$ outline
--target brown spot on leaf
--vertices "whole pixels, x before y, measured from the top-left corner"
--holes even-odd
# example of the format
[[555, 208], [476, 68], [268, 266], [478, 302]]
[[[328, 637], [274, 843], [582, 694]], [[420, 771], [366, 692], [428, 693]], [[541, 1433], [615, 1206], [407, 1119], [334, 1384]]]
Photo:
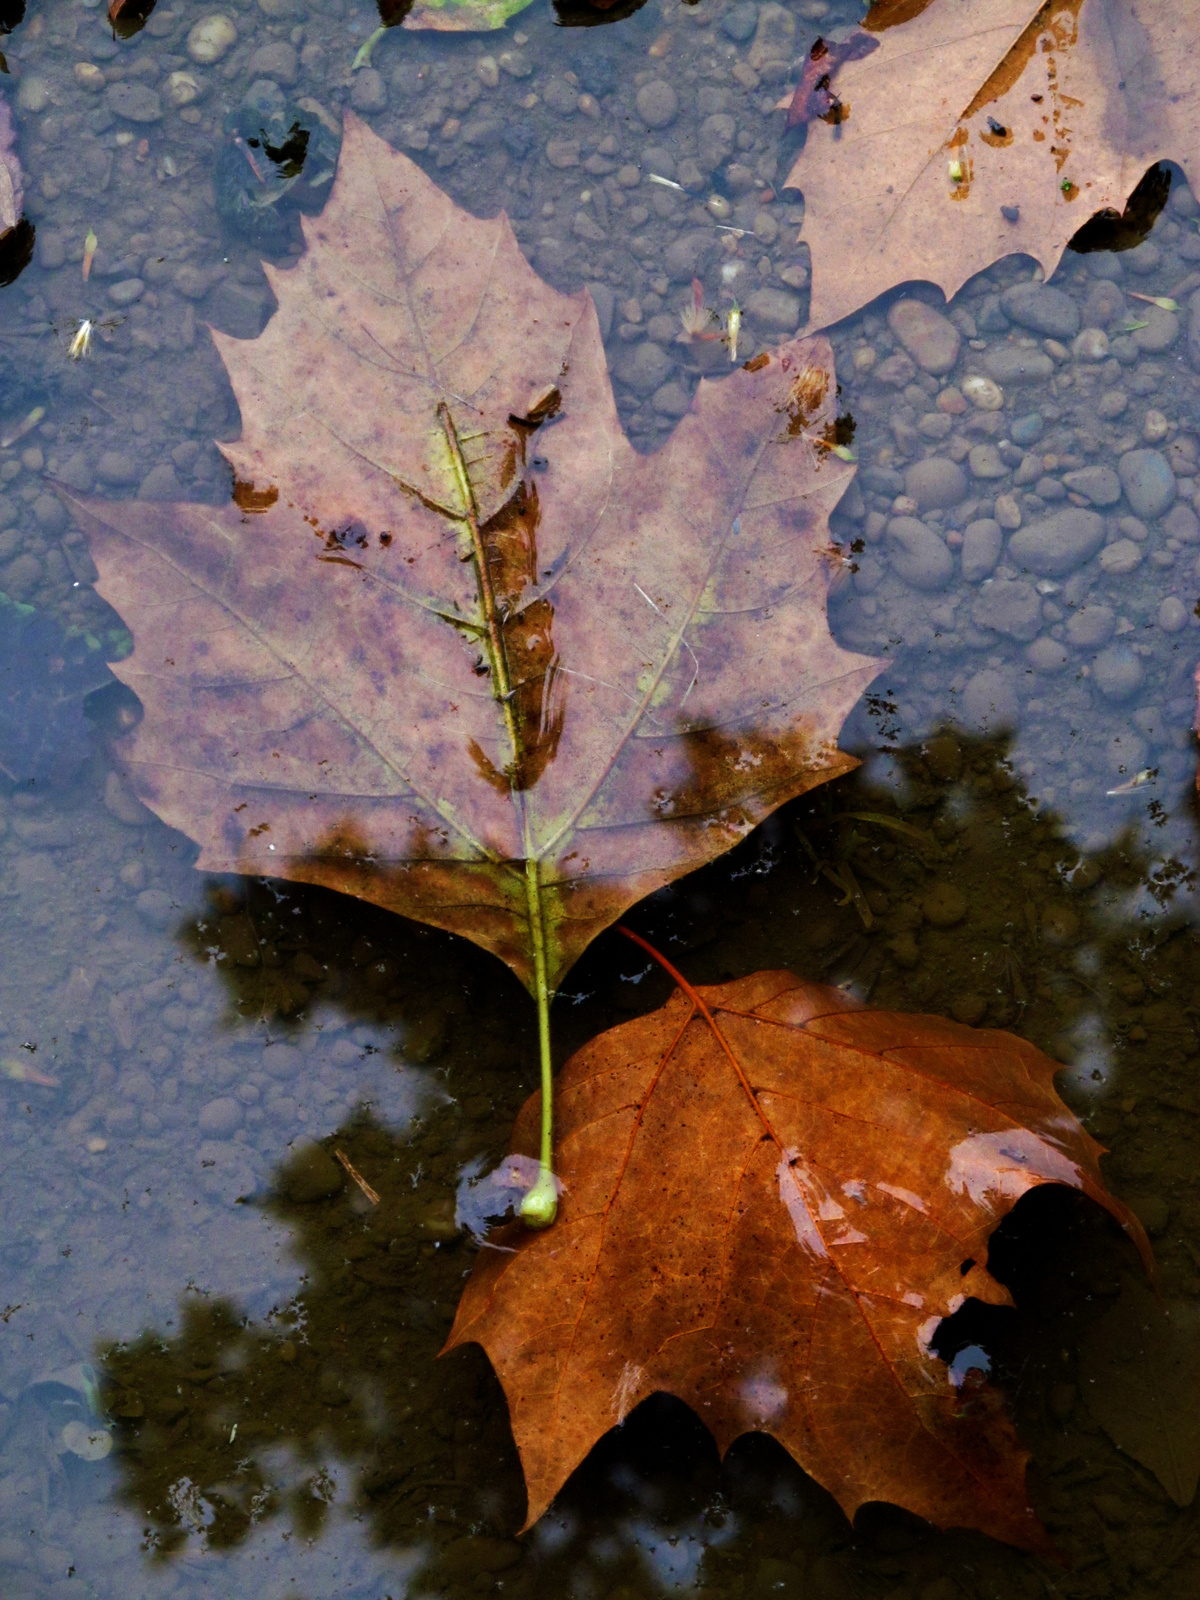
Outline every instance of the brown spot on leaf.
[[255, 514], [263, 513], [277, 502], [279, 494], [278, 487], [271, 485], [259, 491], [252, 482], [235, 479], [232, 494], [233, 502], [244, 512]]

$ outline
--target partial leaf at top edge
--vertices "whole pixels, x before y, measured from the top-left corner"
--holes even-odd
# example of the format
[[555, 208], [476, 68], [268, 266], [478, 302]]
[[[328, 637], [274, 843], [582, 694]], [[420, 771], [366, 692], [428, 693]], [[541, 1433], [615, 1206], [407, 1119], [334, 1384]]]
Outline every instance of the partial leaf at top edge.
[[1038, 260], [1049, 278], [1072, 236], [1098, 211], [1120, 212], [1145, 173], [1161, 159], [1179, 162], [1195, 185], [1200, 179], [1195, 131], [1200, 104], [1194, 5], [1134, 5], [1118, 0], [932, 0], [927, 5], [889, 7], [899, 25], [878, 29], [879, 50], [840, 66], [833, 84], [840, 107], [836, 119], [813, 121], [786, 184], [805, 194], [804, 238], [812, 249], [811, 329], [830, 326], [901, 282], [928, 279], [950, 297], [971, 277], [1004, 256], [1022, 252]]

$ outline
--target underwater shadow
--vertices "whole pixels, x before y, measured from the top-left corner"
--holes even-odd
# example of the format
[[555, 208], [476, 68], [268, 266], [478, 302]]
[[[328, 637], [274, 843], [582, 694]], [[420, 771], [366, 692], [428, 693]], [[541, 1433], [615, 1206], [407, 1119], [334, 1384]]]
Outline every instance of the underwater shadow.
[[[478, 1347], [437, 1361], [476, 1244], [457, 1229], [449, 1192], [467, 1160], [488, 1144], [500, 1155], [509, 1115], [531, 1083], [471, 1104], [472, 1064], [450, 1036], [451, 1082], [482, 1126], [447, 1139], [436, 1114], [399, 1137], [362, 1114], [280, 1167], [263, 1209], [289, 1230], [306, 1278], [292, 1300], [255, 1325], [229, 1303], [188, 1296], [175, 1332], [105, 1349], [98, 1360], [115, 1436], [121, 1500], [149, 1524], [148, 1550], [164, 1560], [195, 1539], [228, 1550], [274, 1521], [314, 1539], [343, 1513], [363, 1520], [377, 1545], [422, 1549], [421, 1586], [452, 1589], [478, 1574], [517, 1595], [568, 1582], [598, 1536], [611, 1547], [611, 1581], [642, 1594], [668, 1581], [713, 1582], [767, 1558], [820, 1577], [832, 1594], [868, 1586], [881, 1559], [929, 1582], [959, 1558], [1031, 1573], [1038, 1563], [969, 1533], [940, 1533], [892, 1506], [865, 1506], [851, 1529], [831, 1499], [764, 1435], [741, 1438], [722, 1464], [700, 1420], [669, 1396], [653, 1397], [598, 1443], [527, 1538], [516, 1541], [525, 1495], [502, 1392]], [[945, 730], [787, 805], [728, 856], [650, 898], [628, 919], [698, 982], [719, 982], [769, 964], [824, 978], [883, 1008], [932, 1011], [1018, 1032], [1071, 1065], [1058, 1084], [1092, 1132], [1111, 1147], [1105, 1177], [1155, 1233], [1165, 1284], [1180, 1283], [1192, 1265], [1145, 1185], [1153, 1150], [1185, 1138], [1186, 1117], [1160, 1128], [1160, 1113], [1200, 1111], [1192, 1086], [1200, 1041], [1188, 991], [1196, 954], [1189, 867], [1164, 870], [1131, 831], [1098, 855], [1082, 854], [1011, 770], [1004, 738], [971, 740]], [[1033, 1495], [1062, 1548], [1081, 1555], [1096, 1536], [1086, 1485], [1045, 1502], [1047, 1480], [1086, 1452], [1115, 1474], [1139, 1472], [1099, 1430], [1074, 1383], [1079, 1343], [1136, 1267], [1129, 1242], [1111, 1220], [1074, 1194], [1048, 1187], [1020, 1203], [992, 1237], [996, 1273], [1014, 1290], [1015, 1312], [967, 1304], [934, 1337], [943, 1360], [982, 1350], [1034, 1455]], [[555, 1014], [564, 1046], [664, 1000], [667, 985], [617, 936], [605, 935], [578, 965]], [[278, 924], [346, 911], [331, 893], [254, 883], [213, 885], [226, 918], [257, 930], [256, 904], [273, 898]], [[393, 1005], [386, 987], [372, 1000], [361, 959], [337, 1004]], [[259, 966], [227, 965], [231, 989], [274, 981], [259, 944]], [[347, 902], [402, 946], [422, 930]], [[508, 978], [492, 961], [437, 933], [437, 950]], [[403, 988], [416, 1021], [431, 954]], [[346, 922], [330, 923], [326, 953], [345, 952]]]

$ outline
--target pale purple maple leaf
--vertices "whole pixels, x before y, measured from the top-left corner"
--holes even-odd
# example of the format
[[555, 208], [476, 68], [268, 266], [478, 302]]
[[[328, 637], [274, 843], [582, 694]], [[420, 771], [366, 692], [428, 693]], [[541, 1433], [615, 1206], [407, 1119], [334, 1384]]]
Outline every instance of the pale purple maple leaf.
[[15, 132], [7, 102], [0, 95], [0, 237], [17, 224], [20, 217], [23, 197], [22, 176], [15, 148]]

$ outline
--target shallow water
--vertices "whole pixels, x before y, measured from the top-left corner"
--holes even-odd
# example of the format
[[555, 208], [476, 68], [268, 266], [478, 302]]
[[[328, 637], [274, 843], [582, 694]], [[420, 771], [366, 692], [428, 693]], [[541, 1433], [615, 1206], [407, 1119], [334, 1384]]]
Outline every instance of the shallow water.
[[[564, 27], [540, 0], [495, 35], [387, 34], [365, 72], [348, 69], [378, 20], [373, 5], [229, 4], [238, 39], [214, 65], [196, 64], [185, 41], [201, 10], [160, 0], [143, 32], [115, 42], [100, 9], [70, 0], [31, 10], [3, 45], [36, 244], [32, 263], [0, 295], [0, 438], [42, 406], [46, 414], [0, 451], [0, 903], [4, 1237], [0, 1241], [0, 1595], [311, 1596], [489, 1593], [631, 1600], [663, 1593], [932, 1599], [1193, 1592], [1200, 1562], [1196, 1514], [1116, 1442], [1147, 1412], [1185, 1467], [1198, 1451], [1194, 1363], [1144, 1333], [1136, 1253], [1106, 1216], [1062, 1190], [1024, 1200], [991, 1245], [1017, 1311], [960, 1313], [938, 1350], [984, 1349], [1029, 1451], [1031, 1497], [1069, 1563], [1060, 1568], [963, 1531], [937, 1532], [890, 1506], [867, 1506], [852, 1524], [768, 1437], [747, 1434], [723, 1462], [694, 1415], [659, 1396], [598, 1445], [533, 1531], [517, 1540], [525, 1494], [499, 1386], [476, 1348], [436, 1360], [477, 1246], [454, 1220], [461, 1182], [495, 1164], [538, 1071], [533, 1009], [513, 978], [471, 946], [320, 890], [197, 875], [190, 842], [139, 810], [115, 774], [106, 743], [138, 714], [103, 666], [129, 649], [122, 621], [95, 596], [87, 549], [44, 480], [118, 498], [223, 500], [230, 476], [211, 440], [237, 437], [238, 411], [205, 325], [251, 338], [273, 309], [260, 260], [293, 261], [301, 245], [292, 191], [266, 208], [234, 138], [239, 106], [309, 119], [305, 207], [319, 206], [341, 106], [351, 104], [470, 211], [506, 210], [537, 269], [559, 289], [593, 286], [623, 422], [642, 451], [666, 440], [709, 355], [676, 339], [694, 271], [713, 306], [745, 305], [744, 354], [769, 346], [808, 283], [797, 196], [780, 190], [796, 148], [783, 134], [775, 56], [751, 53], [776, 28], [791, 62], [858, 9], [802, 3], [784, 14], [657, 0], [606, 27]], [[1184, 298], [1200, 285], [1196, 204], [1176, 172], [1169, 202], [1137, 251], [1068, 254], [1055, 280], [1110, 349], [1094, 360], [1009, 320], [995, 298], [1031, 272], [1014, 258], [969, 283], [950, 310], [962, 342], [956, 369], [937, 380], [908, 362], [878, 305], [831, 336], [861, 472], [833, 522], [846, 562], [829, 608], [838, 642], [887, 661], [843, 735], [861, 770], [778, 813], [731, 856], [653, 898], [631, 921], [700, 983], [778, 965], [847, 987], [872, 1004], [1013, 1029], [1067, 1064], [1061, 1092], [1109, 1151], [1104, 1174], [1151, 1231], [1174, 1327], [1193, 1330], [1198, 1300], [1195, 706], [1199, 525], [1192, 511], [1200, 389], [1183, 344], [1124, 292]], [[667, 998], [667, 980], [609, 935], [574, 970], [554, 1010], [558, 1055]], [[1027, 573], [1005, 543], [1015, 531], [1100, 492], [1104, 543], [1057, 573]], [[1173, 500], [1152, 514], [1077, 477], [1151, 443], [1170, 464]], [[993, 411], [952, 397], [1003, 348], [1050, 359]], [[940, 512], [908, 470], [926, 457], [963, 467]], [[648, 81], [672, 86], [676, 111], [648, 130], [636, 98]], [[91, 356], [72, 362], [66, 346], [82, 316], [99, 322]], [[939, 883], [961, 896], [961, 921], [923, 911]], [[380, 1197], [374, 1205], [332, 1158], [338, 1150]], [[690, 168], [720, 138], [717, 179]], [[925, 837], [851, 817], [866, 811], [908, 823]], [[99, 243], [86, 285], [80, 268], [89, 227]]]

